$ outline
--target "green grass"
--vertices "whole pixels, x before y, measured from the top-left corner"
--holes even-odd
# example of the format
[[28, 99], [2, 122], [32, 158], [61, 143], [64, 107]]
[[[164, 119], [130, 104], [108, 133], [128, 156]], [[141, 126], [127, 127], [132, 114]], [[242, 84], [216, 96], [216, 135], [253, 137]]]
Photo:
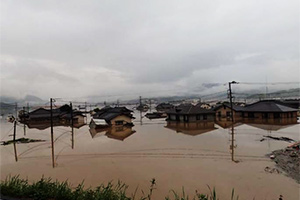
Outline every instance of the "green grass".
[[[135, 200], [136, 195], [138, 188], [136, 188], [135, 192], [129, 197], [126, 192], [128, 187], [127, 185], [119, 181], [114, 185], [111, 181], [106, 185], [102, 184], [95, 188], [84, 188], [83, 182], [74, 188], [66, 181], [62, 182], [54, 181], [50, 178], [46, 178], [42, 177], [39, 181], [30, 184], [27, 179], [23, 179], [18, 176], [10, 176], [0, 183], [1, 195], [16, 198], [23, 198], [37, 200], [106, 200]], [[209, 195], [202, 194], [196, 191], [195, 195], [191, 198], [185, 194], [184, 187], [182, 190], [182, 194], [179, 194], [173, 190], [170, 191], [171, 197], [167, 196], [164, 200], [218, 200], [217, 195], [215, 189], [211, 190], [212, 189], [208, 186], [210, 193]], [[153, 178], [150, 183], [149, 192], [147, 193], [142, 192], [142, 197], [139, 198], [139, 200], [151, 200], [153, 193], [156, 188], [156, 182]], [[232, 190], [231, 200], [238, 199], [234, 197], [234, 190]]]

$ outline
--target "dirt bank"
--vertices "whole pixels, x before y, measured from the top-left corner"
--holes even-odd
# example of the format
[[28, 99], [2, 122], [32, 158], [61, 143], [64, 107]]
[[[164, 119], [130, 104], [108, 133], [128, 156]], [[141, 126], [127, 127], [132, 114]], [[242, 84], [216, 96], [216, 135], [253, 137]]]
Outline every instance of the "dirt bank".
[[289, 146], [284, 149], [273, 151], [271, 155], [269, 155], [271, 159], [272, 159], [276, 162], [277, 166], [283, 170], [288, 176], [294, 179], [299, 183], [300, 183], [300, 168], [299, 170], [300, 164], [300, 149], [299, 151], [300, 142], [298, 142], [291, 145]]

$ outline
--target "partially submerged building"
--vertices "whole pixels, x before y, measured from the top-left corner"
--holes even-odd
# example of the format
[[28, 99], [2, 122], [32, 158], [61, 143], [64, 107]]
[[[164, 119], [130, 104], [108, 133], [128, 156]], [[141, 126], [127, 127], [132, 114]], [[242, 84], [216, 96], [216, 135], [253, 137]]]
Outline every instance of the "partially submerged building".
[[[231, 119], [231, 107], [230, 103], [223, 103], [214, 107], [214, 111], [216, 112], [216, 120], [221, 121], [225, 119]], [[233, 117], [235, 121], [241, 120], [242, 119], [243, 111], [244, 107], [239, 105], [233, 104], [232, 108], [233, 112]]]
[[[52, 109], [52, 119], [54, 122], [61, 121], [67, 122], [71, 122], [71, 116], [73, 115], [73, 122], [76, 123], [80, 123], [84, 122], [84, 116], [81, 111], [73, 110], [73, 114], [72, 112], [71, 107], [67, 105], [62, 106], [58, 108]], [[25, 112], [21, 112], [21, 115], [19, 115], [20, 121], [26, 123], [46, 122], [51, 120], [51, 109], [39, 108], [29, 113]]]
[[[259, 101], [252, 104], [246, 105], [244, 106], [233, 104], [232, 108], [234, 121], [244, 121], [248, 119], [285, 119], [290, 118], [296, 120], [297, 120], [297, 111], [299, 110], [285, 105], [283, 103], [276, 100], [262, 100], [264, 101]], [[231, 105], [228, 103], [222, 103], [222, 104], [215, 106], [214, 110], [216, 111], [216, 121], [226, 121], [231, 120]]]
[[132, 114], [133, 111], [130, 110], [125, 107], [111, 107], [107, 106], [109, 107], [105, 107], [100, 110], [96, 110], [94, 114], [92, 115], [92, 119], [90, 125], [91, 128], [96, 128], [112, 126], [120, 126], [127, 125], [131, 126], [133, 125], [132, 120], [134, 118]]
[[143, 112], [147, 112], [149, 110], [149, 106], [146, 104], [140, 104], [140, 105], [136, 107], [136, 110]]
[[215, 117], [215, 111], [211, 109], [207, 109], [196, 106], [190, 104], [186, 105], [182, 104], [182, 105], [176, 107], [166, 112], [168, 116], [167, 119], [167, 121], [186, 122], [193, 122], [210, 121], [214, 121]]
[[164, 112], [168, 111], [174, 108], [175, 106], [169, 103], [161, 103], [157, 105], [156, 108], [157, 111]]
[[243, 119], [284, 119], [289, 118], [297, 120], [297, 113], [298, 109], [292, 108], [278, 103], [278, 102], [270, 100], [264, 100], [245, 106], [242, 112], [242, 115]]

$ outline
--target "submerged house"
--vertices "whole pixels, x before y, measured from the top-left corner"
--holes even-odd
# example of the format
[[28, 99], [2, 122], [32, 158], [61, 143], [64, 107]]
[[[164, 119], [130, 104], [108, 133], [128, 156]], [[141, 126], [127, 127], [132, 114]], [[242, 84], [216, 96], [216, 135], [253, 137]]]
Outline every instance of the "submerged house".
[[[51, 118], [51, 109], [39, 108], [31, 112], [27, 113], [24, 112], [22, 115], [19, 115], [21, 122], [31, 123], [46, 122], [50, 122]], [[55, 122], [59, 121], [68, 122], [68, 124], [71, 120], [71, 115], [72, 111], [70, 106], [66, 105], [65, 105], [55, 109], [52, 109], [52, 120]], [[81, 111], [73, 110], [73, 117], [74, 123], [79, 123], [84, 122], [84, 116]]]
[[298, 109], [293, 108], [285, 106], [275, 101], [269, 100], [264, 100], [245, 106], [243, 110], [242, 117], [245, 119], [284, 119], [289, 118], [297, 120], [297, 113]]
[[72, 114], [70, 112], [61, 114], [61, 118], [66, 121], [71, 121], [72, 116], [73, 114], [73, 119], [74, 123], [80, 124], [85, 123], [84, 117], [86, 116], [80, 111], [75, 110]]
[[[235, 122], [241, 121], [245, 122], [253, 120], [262, 120], [266, 121], [275, 120], [292, 119], [292, 121], [297, 121], [297, 113], [298, 109], [293, 108], [282, 104], [282, 103], [275, 100], [262, 100], [264, 101], [259, 101], [252, 104], [247, 105], [243, 106], [233, 104], [233, 118]], [[224, 103], [213, 108], [216, 112], [216, 121], [226, 121], [231, 120], [231, 107], [229, 103]]]
[[215, 117], [215, 111], [211, 109], [207, 109], [196, 106], [189, 104], [185, 105], [183, 104], [181, 105], [176, 107], [166, 112], [168, 116], [167, 119], [167, 121], [186, 122], [193, 122], [214, 121]]
[[[226, 119], [231, 119], [231, 107], [230, 103], [223, 103], [221, 104], [216, 106], [214, 109], [216, 113], [216, 120], [220, 121], [221, 120]], [[241, 120], [242, 119], [244, 107], [239, 105], [233, 104], [233, 117], [235, 121]]]
[[146, 104], [141, 104], [135, 108], [137, 109], [136, 110], [143, 112], [145, 112], [149, 110], [149, 106]]
[[174, 108], [175, 106], [169, 103], [161, 103], [156, 106], [156, 110], [161, 112], [165, 112], [169, 110]]
[[128, 125], [133, 126], [132, 119], [134, 119], [133, 115], [132, 114], [133, 111], [130, 110], [125, 107], [114, 107], [114, 108], [107, 106], [109, 107], [105, 107], [100, 110], [96, 110], [95, 112], [96, 113], [92, 115], [92, 119], [90, 125], [91, 128], [96, 128], [112, 126], [119, 126]]

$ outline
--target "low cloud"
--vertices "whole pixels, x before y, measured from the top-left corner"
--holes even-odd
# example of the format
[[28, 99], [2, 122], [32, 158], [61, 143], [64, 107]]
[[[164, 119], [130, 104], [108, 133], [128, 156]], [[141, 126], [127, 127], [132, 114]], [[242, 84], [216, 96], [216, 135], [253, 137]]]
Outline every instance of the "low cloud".
[[108, 94], [112, 95], [123, 94], [129, 91], [136, 93], [142, 93], [146, 91], [167, 90], [164, 95], [176, 93], [177, 89], [185, 92], [202, 91], [213, 88], [217, 91], [217, 83], [227, 82], [231, 80], [262, 82], [266, 80], [273, 81], [299, 81], [299, 54], [299, 2], [295, 0], [285, 2], [278, 0], [254, 1], [242, 2], [237, 0], [223, 1], [193, 1], [183, 2], [179, 0], [157, 1], [87, 1], [34, 1], [18, 2], [3, 0], [1, 6], [1, 95], [21, 96], [28, 94], [35, 94], [44, 98], [52, 96], [87, 96]]

